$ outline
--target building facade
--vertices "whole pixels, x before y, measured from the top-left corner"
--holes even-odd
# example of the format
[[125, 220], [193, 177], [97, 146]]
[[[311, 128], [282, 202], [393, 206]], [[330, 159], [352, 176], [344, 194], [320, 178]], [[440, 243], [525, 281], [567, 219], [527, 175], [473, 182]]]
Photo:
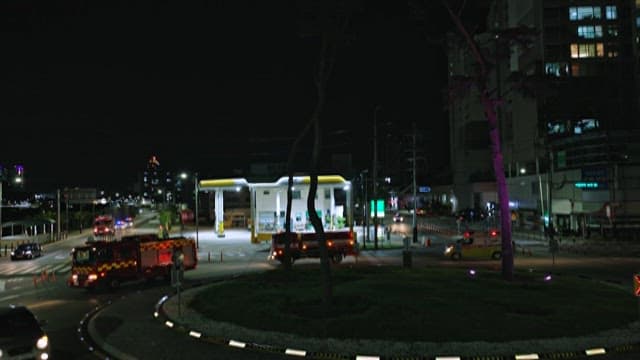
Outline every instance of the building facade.
[[[640, 145], [638, 35], [640, 1], [628, 0], [597, 1], [565, 0], [498, 0], [493, 3], [488, 20], [487, 32], [474, 36], [492, 67], [489, 77], [489, 87], [498, 102], [498, 121], [512, 212], [515, 226], [539, 226], [550, 221], [560, 232], [587, 235], [591, 231], [614, 233], [640, 226]], [[458, 208], [483, 207], [489, 202], [497, 201], [495, 186], [485, 186], [495, 181], [489, 148], [488, 127], [478, 94], [471, 91], [451, 102], [450, 111], [452, 185], [439, 187], [435, 195], [443, 202], [455, 197]], [[473, 74], [475, 63], [465, 43], [455, 34], [450, 34], [448, 51], [450, 86], [454, 86], [456, 80]], [[530, 41], [516, 44], [505, 29], [533, 29]]]

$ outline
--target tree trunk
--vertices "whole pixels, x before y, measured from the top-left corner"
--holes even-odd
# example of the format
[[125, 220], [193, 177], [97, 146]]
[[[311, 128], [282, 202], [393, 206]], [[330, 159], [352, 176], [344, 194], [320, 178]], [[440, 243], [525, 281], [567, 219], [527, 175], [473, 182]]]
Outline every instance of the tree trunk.
[[[492, 156], [500, 209], [501, 228], [502, 274], [504, 279], [509, 280], [513, 279], [514, 266], [513, 259], [513, 250], [509, 204], [509, 195], [505, 177], [504, 169], [503, 156], [501, 150], [500, 134], [498, 128], [496, 107], [497, 101], [490, 96], [488, 91], [487, 78], [488, 73], [486, 60], [480, 51], [477, 44], [463, 25], [458, 16], [452, 10], [446, 0], [443, 0], [443, 4], [446, 8], [452, 20], [466, 41], [472, 54], [478, 64], [476, 78], [476, 85], [481, 95], [481, 101], [484, 108], [485, 116], [488, 122]], [[499, 59], [496, 59], [497, 66], [499, 66]]]

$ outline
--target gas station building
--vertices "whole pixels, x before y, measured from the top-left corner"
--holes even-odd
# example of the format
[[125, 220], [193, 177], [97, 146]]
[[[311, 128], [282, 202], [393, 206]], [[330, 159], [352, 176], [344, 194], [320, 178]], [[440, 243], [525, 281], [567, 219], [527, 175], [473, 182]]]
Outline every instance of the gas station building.
[[[287, 201], [288, 176], [284, 176], [274, 182], [260, 183], [250, 183], [244, 178], [208, 179], [199, 181], [198, 192], [214, 192], [215, 226], [218, 237], [224, 237], [224, 191], [241, 191], [244, 187], [250, 191], [250, 220], [251, 242], [256, 243], [264, 241], [270, 241], [273, 233], [284, 231]], [[325, 230], [340, 230], [347, 229], [352, 230], [353, 223], [352, 202], [352, 189], [351, 182], [346, 180], [341, 175], [318, 175], [318, 184], [315, 202], [315, 209], [323, 224]], [[294, 176], [292, 185], [291, 232], [314, 232], [313, 228], [309, 219], [307, 208], [307, 199], [310, 188], [310, 176]]]

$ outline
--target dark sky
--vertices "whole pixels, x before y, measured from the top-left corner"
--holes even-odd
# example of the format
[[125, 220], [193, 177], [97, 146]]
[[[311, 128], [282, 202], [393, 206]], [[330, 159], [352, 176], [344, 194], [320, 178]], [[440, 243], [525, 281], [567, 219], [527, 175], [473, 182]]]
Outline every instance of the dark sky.
[[[80, 186], [118, 189], [134, 182], [151, 155], [157, 155], [164, 170], [185, 170], [232, 175], [233, 168], [245, 168], [249, 161], [275, 160], [286, 161], [289, 147], [311, 114], [317, 98], [312, 80], [320, 49], [317, 37], [301, 37], [301, 24], [308, 24], [310, 1], [42, 1], [4, 0], [0, 3], [1, 85], [0, 165], [9, 166], [18, 163], [25, 165], [27, 180], [33, 190]], [[413, 121], [438, 148], [447, 136], [441, 94], [446, 78], [446, 63], [441, 46], [428, 44], [411, 19], [406, 2], [359, 2], [361, 9], [350, 19], [349, 40], [338, 49], [334, 71], [329, 81], [327, 105], [322, 118], [327, 152], [353, 152], [355, 165], [365, 167], [371, 160], [371, 128], [375, 105], [382, 104], [377, 121], [389, 124], [398, 132], [408, 132]], [[443, 12], [434, 19], [447, 15]]]

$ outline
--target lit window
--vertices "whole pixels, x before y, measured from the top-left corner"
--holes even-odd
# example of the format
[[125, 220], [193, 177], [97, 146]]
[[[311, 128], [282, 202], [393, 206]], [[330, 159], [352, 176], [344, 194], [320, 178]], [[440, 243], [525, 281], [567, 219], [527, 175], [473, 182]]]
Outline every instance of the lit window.
[[547, 132], [549, 135], [560, 134], [566, 133], [566, 125], [567, 121], [565, 120], [555, 120], [547, 123]]
[[587, 131], [594, 130], [599, 128], [599, 122], [597, 119], [589, 118], [587, 119], [581, 119], [577, 121], [574, 125], [573, 130], [574, 134], [581, 134]]
[[577, 33], [578, 31], [578, 37], [579, 37], [587, 39], [602, 38], [603, 34], [602, 26], [598, 25], [597, 26], [589, 25], [587, 26], [578, 26]]
[[570, 44], [570, 48], [571, 58], [585, 58], [600, 57], [604, 57], [604, 47], [603, 43], [591, 43], [577, 44], [573, 43], [575, 44]]
[[545, 63], [545, 74], [554, 76], [559, 77], [563, 76], [567, 76], [569, 72], [569, 67], [568, 63], [564, 62], [554, 62], [552, 63]]
[[569, 19], [572, 21], [586, 20], [593, 19], [601, 19], [601, 8], [597, 6], [581, 6], [577, 7], [569, 7]]
[[610, 6], [606, 6], [605, 8], [606, 14], [606, 19], [609, 20], [613, 20], [617, 19], [617, 7], [614, 5]]

